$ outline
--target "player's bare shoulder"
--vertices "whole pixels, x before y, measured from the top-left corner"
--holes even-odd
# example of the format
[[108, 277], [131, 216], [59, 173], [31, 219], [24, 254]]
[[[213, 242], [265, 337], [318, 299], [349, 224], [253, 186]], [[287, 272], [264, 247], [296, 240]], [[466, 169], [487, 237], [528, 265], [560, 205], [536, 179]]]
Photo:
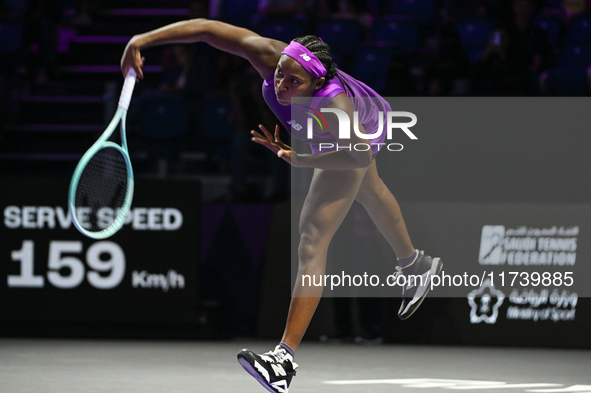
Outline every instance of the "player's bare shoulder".
[[275, 70], [283, 49], [288, 45], [284, 42], [256, 35], [251, 35], [243, 38], [242, 43], [245, 52], [245, 56], [263, 78], [268, 77]]

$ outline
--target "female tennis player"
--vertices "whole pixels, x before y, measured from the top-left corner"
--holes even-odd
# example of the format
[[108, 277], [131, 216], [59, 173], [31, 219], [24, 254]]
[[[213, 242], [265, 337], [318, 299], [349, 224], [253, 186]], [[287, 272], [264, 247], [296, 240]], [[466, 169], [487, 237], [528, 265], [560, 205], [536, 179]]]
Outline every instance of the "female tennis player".
[[[297, 37], [288, 44], [272, 39], [262, 37], [251, 31], [221, 22], [204, 19], [194, 19], [165, 26], [157, 30], [134, 36], [129, 42], [122, 57], [121, 66], [124, 76], [130, 68], [135, 70], [139, 78], [143, 78], [142, 68], [144, 60], [140, 52], [145, 48], [163, 44], [205, 42], [221, 50], [246, 58], [263, 78], [262, 93], [266, 102], [276, 115], [283, 126], [295, 137], [304, 139], [311, 145], [312, 155], [295, 152], [279, 138], [279, 124], [275, 128], [273, 136], [262, 124], [259, 132], [252, 130], [253, 141], [265, 146], [293, 166], [315, 168], [309, 191], [300, 218], [299, 269], [282, 340], [272, 351], [259, 355], [245, 349], [238, 354], [239, 363], [270, 392], [286, 392], [298, 366], [294, 361], [295, 352], [311, 320], [322, 294], [322, 287], [302, 286], [302, 275], [324, 275], [329, 244], [355, 199], [361, 203], [394, 250], [398, 260], [396, 275], [421, 275], [426, 279], [407, 284], [403, 289], [403, 301], [398, 314], [401, 319], [406, 319], [417, 309], [428, 292], [430, 278], [442, 269], [441, 258], [431, 258], [413, 247], [397, 201], [379, 177], [374, 157], [385, 140], [386, 132], [371, 141], [371, 149], [349, 150], [328, 149], [322, 147], [329, 145], [367, 144], [369, 138], [361, 138], [352, 130], [350, 139], [339, 141], [339, 119], [335, 113], [323, 112], [328, 128], [322, 129], [316, 124], [312, 140], [306, 137], [306, 119], [292, 118], [292, 109], [297, 111], [291, 100], [305, 100], [307, 105], [343, 111], [352, 119], [357, 110], [359, 122], [357, 126], [361, 134], [370, 135], [380, 130], [375, 110], [391, 111], [389, 104], [368, 86], [337, 69], [330, 54], [329, 46], [316, 36]], [[371, 101], [354, 99], [359, 97], [374, 97]]]

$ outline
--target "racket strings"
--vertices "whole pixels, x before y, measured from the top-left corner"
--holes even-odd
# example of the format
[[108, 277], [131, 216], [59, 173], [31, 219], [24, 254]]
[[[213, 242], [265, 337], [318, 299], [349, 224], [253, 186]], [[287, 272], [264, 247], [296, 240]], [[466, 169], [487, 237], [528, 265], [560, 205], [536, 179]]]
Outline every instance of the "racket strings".
[[87, 164], [81, 175], [77, 188], [75, 198], [75, 207], [81, 211], [77, 213], [82, 224], [88, 231], [99, 231], [109, 226], [118, 214], [118, 210], [123, 206], [127, 192], [128, 170], [125, 159], [118, 149], [111, 147], [105, 147], [96, 153]]

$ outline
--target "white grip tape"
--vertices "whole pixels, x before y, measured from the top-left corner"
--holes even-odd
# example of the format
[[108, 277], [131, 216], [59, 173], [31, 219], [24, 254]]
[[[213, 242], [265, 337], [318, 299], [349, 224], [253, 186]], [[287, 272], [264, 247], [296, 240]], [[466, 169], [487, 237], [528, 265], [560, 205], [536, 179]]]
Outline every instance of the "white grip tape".
[[130, 68], [127, 73], [122, 90], [118, 106], [124, 110], [128, 110], [129, 105], [133, 91], [136, 81], [136, 74], [134, 70]]

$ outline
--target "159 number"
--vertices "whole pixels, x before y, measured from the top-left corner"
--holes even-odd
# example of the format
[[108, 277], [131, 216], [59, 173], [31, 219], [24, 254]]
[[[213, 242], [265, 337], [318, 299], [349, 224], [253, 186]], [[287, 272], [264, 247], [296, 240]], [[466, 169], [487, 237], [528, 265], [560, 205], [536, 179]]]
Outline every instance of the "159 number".
[[[83, 243], [79, 241], [50, 241], [49, 246], [47, 280], [55, 287], [66, 289], [74, 288], [80, 285], [86, 277], [90, 285], [98, 289], [111, 289], [119, 285], [124, 277], [125, 271], [125, 254], [119, 245], [110, 241], [102, 241], [92, 244], [86, 252], [86, 263], [90, 269], [87, 273], [83, 262], [75, 256], [64, 254], [79, 254], [83, 252]], [[45, 283], [45, 277], [34, 273], [34, 242], [30, 240], [23, 240], [21, 249], [12, 251], [11, 256], [12, 261], [20, 263], [20, 275], [8, 275], [8, 287], [43, 288]]]

